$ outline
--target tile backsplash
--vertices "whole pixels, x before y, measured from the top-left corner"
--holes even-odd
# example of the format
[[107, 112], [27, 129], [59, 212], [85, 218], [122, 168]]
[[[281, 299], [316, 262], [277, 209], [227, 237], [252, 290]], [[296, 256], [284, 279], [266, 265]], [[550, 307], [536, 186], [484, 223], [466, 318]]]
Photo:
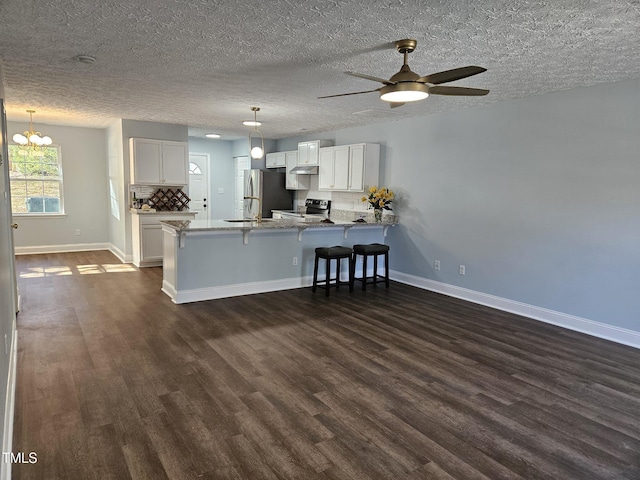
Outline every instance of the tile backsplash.
[[367, 212], [367, 203], [360, 200], [365, 194], [361, 192], [357, 193], [347, 192], [332, 192], [331, 197], [332, 203], [331, 205], [332, 209], [341, 210], [350, 210], [360, 212]]

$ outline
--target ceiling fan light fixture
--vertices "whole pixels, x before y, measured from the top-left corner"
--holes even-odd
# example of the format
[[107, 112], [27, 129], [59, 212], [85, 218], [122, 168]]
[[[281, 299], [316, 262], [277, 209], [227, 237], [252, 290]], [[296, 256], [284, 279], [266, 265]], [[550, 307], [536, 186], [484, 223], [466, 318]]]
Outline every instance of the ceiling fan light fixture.
[[417, 101], [425, 99], [429, 96], [428, 90], [428, 86], [422, 83], [407, 82], [383, 86], [380, 90], [380, 99], [384, 101], [395, 103], [403, 103]]

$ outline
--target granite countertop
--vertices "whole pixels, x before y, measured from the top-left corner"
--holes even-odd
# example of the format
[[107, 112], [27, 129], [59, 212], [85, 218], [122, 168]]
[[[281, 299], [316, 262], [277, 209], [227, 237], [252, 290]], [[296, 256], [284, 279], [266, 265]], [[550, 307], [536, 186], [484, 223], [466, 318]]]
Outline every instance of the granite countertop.
[[181, 233], [209, 231], [223, 231], [264, 230], [287, 229], [328, 228], [337, 227], [341, 228], [350, 227], [388, 227], [396, 224], [398, 222], [386, 221], [379, 223], [362, 223], [350, 221], [337, 220], [333, 220], [334, 223], [325, 223], [318, 221], [310, 221], [303, 219], [265, 219], [261, 222], [251, 221], [235, 221], [231, 222], [223, 220], [193, 220], [177, 221], [169, 220], [161, 221], [161, 223]]

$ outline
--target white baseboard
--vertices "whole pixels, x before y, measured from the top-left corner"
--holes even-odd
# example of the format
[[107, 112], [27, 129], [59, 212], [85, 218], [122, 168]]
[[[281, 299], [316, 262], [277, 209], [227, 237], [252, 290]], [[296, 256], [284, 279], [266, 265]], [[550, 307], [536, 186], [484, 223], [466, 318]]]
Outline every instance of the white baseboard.
[[121, 262], [126, 263], [125, 260], [125, 254], [117, 247], [114, 244], [110, 243], [108, 248], [110, 252], [116, 256]]
[[590, 335], [640, 349], [640, 332], [626, 329], [544, 308], [472, 290], [392, 270], [389, 275], [393, 280], [427, 290], [443, 294], [519, 315]]
[[296, 277], [276, 280], [257, 282], [253, 282], [215, 287], [211, 287], [176, 291], [172, 285], [163, 281], [162, 291], [168, 295], [174, 303], [179, 304], [224, 298], [283, 290], [295, 289], [310, 286], [312, 283], [312, 277]]
[[103, 250], [108, 250], [112, 253], [123, 263], [133, 263], [133, 255], [126, 255], [117, 247], [110, 243], [86, 243], [84, 244], [48, 245], [41, 246], [15, 247], [15, 255], [43, 254], [50, 253], [61, 253]]
[[76, 252], [84, 251], [107, 250], [111, 250], [111, 245], [107, 243], [86, 243], [82, 244], [49, 245], [21, 247], [15, 247], [15, 254], [18, 255], [38, 254], [53, 253]]
[[[14, 421], [17, 363], [17, 330], [14, 330], [11, 345], [9, 359], [9, 365], [7, 383], [7, 391], [5, 403], [4, 427], [2, 445], [2, 452], [12, 452], [13, 429]], [[11, 480], [11, 463], [3, 460], [0, 464], [0, 480]]]

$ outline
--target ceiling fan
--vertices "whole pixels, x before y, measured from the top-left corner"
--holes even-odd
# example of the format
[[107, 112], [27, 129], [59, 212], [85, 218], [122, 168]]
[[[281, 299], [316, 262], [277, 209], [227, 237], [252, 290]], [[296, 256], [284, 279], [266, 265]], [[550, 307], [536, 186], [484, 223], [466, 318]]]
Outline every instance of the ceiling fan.
[[441, 84], [469, 77], [486, 71], [484, 67], [470, 66], [444, 71], [421, 77], [410, 69], [408, 63], [408, 54], [415, 50], [418, 41], [412, 39], [405, 39], [396, 41], [395, 45], [398, 52], [404, 55], [404, 62], [399, 72], [394, 75], [388, 80], [368, 75], [352, 72], [344, 72], [349, 75], [382, 83], [382, 87], [371, 90], [318, 97], [320, 99], [368, 93], [379, 91], [381, 100], [389, 102], [392, 108], [401, 106], [405, 103], [425, 99], [429, 94], [461, 96], [480, 96], [488, 94], [489, 90], [473, 88], [449, 86], [439, 86]]

